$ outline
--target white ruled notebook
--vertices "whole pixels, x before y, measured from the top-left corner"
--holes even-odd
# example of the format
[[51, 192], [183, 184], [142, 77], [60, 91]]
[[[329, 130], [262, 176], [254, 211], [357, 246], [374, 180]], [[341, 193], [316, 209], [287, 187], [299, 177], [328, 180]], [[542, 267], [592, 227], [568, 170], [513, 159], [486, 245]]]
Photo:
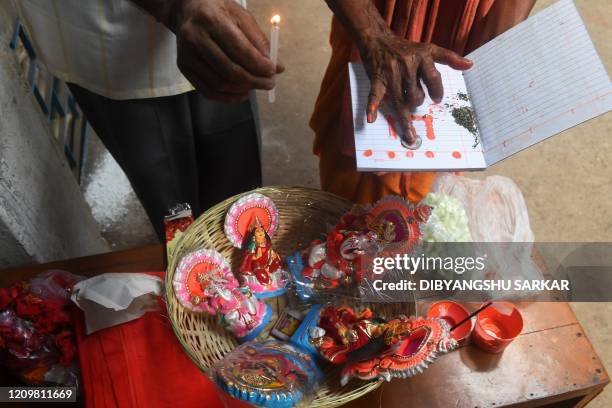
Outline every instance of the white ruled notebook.
[[612, 84], [583, 24], [572, 0], [561, 0], [499, 36], [467, 56], [474, 61], [474, 67], [462, 73], [442, 65], [437, 65], [443, 79], [445, 95], [441, 103], [435, 105], [428, 97], [413, 115], [413, 123], [422, 140], [421, 148], [414, 150], [403, 148], [400, 140], [393, 130], [394, 115], [382, 102], [376, 122], [369, 125], [366, 121], [366, 107], [370, 83], [361, 64], [349, 64], [357, 169], [363, 171], [475, 170], [482, 169], [569, 128], [612, 110]]

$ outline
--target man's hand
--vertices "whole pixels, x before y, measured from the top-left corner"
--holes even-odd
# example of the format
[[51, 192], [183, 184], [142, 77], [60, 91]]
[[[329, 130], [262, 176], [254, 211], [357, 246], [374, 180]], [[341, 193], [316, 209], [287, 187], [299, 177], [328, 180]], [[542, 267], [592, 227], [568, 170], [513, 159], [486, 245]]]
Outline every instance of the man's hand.
[[359, 47], [364, 67], [371, 81], [371, 85], [367, 109], [367, 122], [375, 122], [379, 104], [387, 93], [393, 106], [398, 115], [398, 122], [405, 141], [408, 145], [412, 145], [416, 140], [416, 133], [410, 118], [412, 113], [423, 103], [425, 96], [420, 79], [425, 83], [430, 98], [437, 103], [441, 101], [444, 92], [441, 75], [434, 65], [435, 62], [448, 65], [455, 69], [462, 70], [469, 69], [472, 65], [471, 61], [447, 49], [439, 47], [433, 44], [412, 42], [396, 36], [390, 32], [379, 34], [363, 43]]
[[421, 77], [426, 85], [430, 97], [435, 101], [441, 101], [443, 94], [443, 87], [440, 74], [435, 67], [434, 62], [446, 64], [455, 69], [470, 69], [472, 62], [449, 50], [431, 44], [411, 42], [393, 34], [371, 0], [326, 0], [329, 6], [351, 35], [360, 53], [364, 67], [371, 81], [371, 87], [367, 111], [367, 122], [375, 121], [378, 107], [385, 94], [389, 95], [394, 108], [398, 114], [399, 130], [406, 144], [411, 145], [416, 142], [416, 133], [410, 118], [411, 113], [424, 102], [424, 94], [420, 81]]
[[177, 65], [186, 78], [207, 98], [228, 102], [238, 102], [248, 98], [248, 92], [253, 89], [271, 89], [275, 86], [274, 75], [285, 70], [281, 64], [275, 66], [269, 57], [269, 45], [268, 40], [251, 14], [233, 0], [133, 0], [173, 31], [177, 37]]

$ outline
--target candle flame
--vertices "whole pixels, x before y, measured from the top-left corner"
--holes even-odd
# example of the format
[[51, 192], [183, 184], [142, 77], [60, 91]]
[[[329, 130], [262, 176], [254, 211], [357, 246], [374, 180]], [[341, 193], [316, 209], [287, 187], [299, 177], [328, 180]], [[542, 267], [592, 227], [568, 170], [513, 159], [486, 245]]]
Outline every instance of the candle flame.
[[270, 20], [273, 25], [278, 25], [280, 23], [281, 19], [280, 15], [276, 14], [277, 15], [272, 16], [271, 20]]

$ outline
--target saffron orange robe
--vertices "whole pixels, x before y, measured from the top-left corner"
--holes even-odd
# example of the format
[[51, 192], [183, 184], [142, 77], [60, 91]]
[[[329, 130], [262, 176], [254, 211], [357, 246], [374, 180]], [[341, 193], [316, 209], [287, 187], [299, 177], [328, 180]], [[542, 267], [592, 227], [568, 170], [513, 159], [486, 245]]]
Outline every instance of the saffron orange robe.
[[[436, 177], [436, 172], [388, 173], [380, 176], [374, 173], [356, 171], [355, 156], [344, 154], [341, 146], [346, 138], [346, 132], [352, 132], [352, 128], [342, 121], [344, 97], [348, 79], [348, 65], [353, 49], [353, 41], [338, 20], [333, 17], [330, 39], [332, 55], [323, 80], [310, 125], [315, 132], [314, 153], [319, 156], [320, 181], [322, 189], [339, 195], [358, 203], [371, 203], [386, 195], [400, 195], [414, 202], [420, 201], [429, 191]], [[531, 7], [517, 12], [522, 14], [506, 27], [499, 27], [493, 20], [508, 19], [502, 15], [508, 11], [495, 10], [495, 0], [375, 0], [377, 8], [395, 34], [413, 41], [431, 42], [464, 55], [527, 16]]]

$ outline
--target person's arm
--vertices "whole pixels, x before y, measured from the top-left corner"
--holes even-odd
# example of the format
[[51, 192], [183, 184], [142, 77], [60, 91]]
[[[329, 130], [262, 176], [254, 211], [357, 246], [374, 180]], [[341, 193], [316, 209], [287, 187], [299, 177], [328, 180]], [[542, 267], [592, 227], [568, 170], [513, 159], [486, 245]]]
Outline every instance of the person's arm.
[[416, 133], [410, 119], [410, 114], [423, 103], [424, 95], [419, 78], [423, 79], [432, 100], [439, 102], [443, 96], [443, 87], [440, 74], [435, 67], [434, 62], [446, 64], [455, 69], [465, 70], [472, 66], [472, 62], [456, 53], [433, 44], [408, 41], [393, 34], [371, 0], [326, 0], [327, 4], [350, 34], [359, 50], [364, 67], [371, 81], [371, 87], [367, 110], [367, 122], [375, 122], [378, 106], [385, 94], [389, 94], [394, 107], [398, 113], [400, 129], [404, 139], [410, 145], [416, 141]]
[[478, 48], [487, 42], [526, 19], [529, 15], [532, 9], [535, 4], [535, 0], [496, 0], [491, 7], [486, 17], [475, 34], [470, 36], [470, 40], [467, 46], [467, 53]]
[[269, 47], [268, 40], [250, 13], [233, 0], [131, 0], [175, 33], [177, 37], [177, 65], [186, 78], [204, 95], [212, 99], [230, 102], [240, 101], [248, 98], [248, 92], [253, 89], [272, 89], [274, 85], [274, 75], [285, 70], [281, 65], [274, 66], [268, 55]]

